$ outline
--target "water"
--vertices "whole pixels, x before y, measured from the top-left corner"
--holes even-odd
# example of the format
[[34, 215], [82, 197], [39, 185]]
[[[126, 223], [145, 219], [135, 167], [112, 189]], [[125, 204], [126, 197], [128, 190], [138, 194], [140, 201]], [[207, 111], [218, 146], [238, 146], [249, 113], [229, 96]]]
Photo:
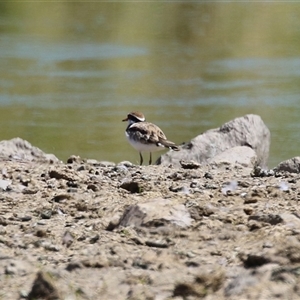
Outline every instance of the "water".
[[7, 2], [0, 5], [0, 139], [8, 139], [18, 136], [49, 153], [53, 153], [63, 161], [73, 154], [83, 157], [117, 162], [123, 160], [139, 161], [138, 155], [125, 140], [124, 130], [126, 125], [120, 121], [132, 110], [139, 110], [145, 113], [148, 120], [157, 124], [163, 129], [168, 138], [178, 143], [184, 142], [209, 129], [217, 127], [232, 119], [250, 113], [259, 114], [270, 130], [272, 135], [269, 166], [273, 167], [281, 161], [299, 155], [300, 75], [300, 5], [296, 3], [147, 3], [33, 3]]

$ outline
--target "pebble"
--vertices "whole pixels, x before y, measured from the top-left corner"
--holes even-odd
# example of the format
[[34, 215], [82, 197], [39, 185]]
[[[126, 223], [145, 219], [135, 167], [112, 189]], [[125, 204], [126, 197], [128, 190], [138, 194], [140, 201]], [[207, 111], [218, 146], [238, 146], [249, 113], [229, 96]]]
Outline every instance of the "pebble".
[[44, 242], [40, 244], [42, 245], [40, 246], [44, 247], [45, 251], [46, 250], [57, 252], [60, 251], [60, 248], [57, 246], [48, 242]]
[[29, 221], [33, 218], [30, 216], [21, 216], [23, 217], [19, 217], [20, 221], [25, 222]]
[[37, 221], [37, 225], [46, 225], [48, 224], [44, 221], [42, 220], [38, 220], [40, 221]]
[[213, 175], [210, 173], [207, 172], [204, 174], [204, 178], [209, 179], [213, 180], [211, 179], [213, 179]]
[[70, 247], [74, 240], [74, 238], [72, 234], [71, 235], [70, 231], [67, 230], [67, 232], [66, 230], [62, 238], [62, 244], [66, 246], [67, 248]]
[[7, 191], [8, 186], [11, 185], [12, 181], [11, 183], [11, 180], [0, 180], [0, 188], [5, 191], [6, 189]]
[[95, 192], [99, 190], [98, 186], [95, 184], [88, 184], [87, 187], [88, 191], [89, 189]]
[[63, 200], [67, 200], [71, 199], [71, 196], [69, 194], [65, 194], [66, 193], [62, 194], [59, 194], [53, 197], [51, 200], [55, 202], [63, 202]]
[[120, 188], [124, 189], [132, 193], [140, 193], [142, 192], [142, 188], [140, 184], [138, 182], [132, 181], [127, 181], [123, 182], [120, 186]]
[[150, 246], [148, 247], [163, 248], [168, 248], [169, 246], [169, 244], [164, 241], [157, 241], [147, 240], [146, 242], [145, 240], [145, 245]]
[[201, 165], [198, 163], [194, 161], [185, 161], [181, 160], [180, 163], [180, 164], [183, 169], [199, 169]]
[[119, 163], [118, 166], [124, 166], [128, 168], [129, 167], [133, 167], [133, 164], [131, 162], [127, 161], [123, 161]]
[[41, 212], [41, 218], [44, 219], [50, 219], [52, 215], [52, 210], [45, 210]]

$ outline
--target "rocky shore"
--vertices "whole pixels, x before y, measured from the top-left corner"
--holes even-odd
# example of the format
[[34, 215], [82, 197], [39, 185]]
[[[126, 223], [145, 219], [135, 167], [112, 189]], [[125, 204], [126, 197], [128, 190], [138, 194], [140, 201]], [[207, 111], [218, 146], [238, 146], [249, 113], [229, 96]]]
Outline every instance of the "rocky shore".
[[[0, 142], [0, 202], [0, 299], [156, 299], [205, 299], [209, 300], [236, 299], [300, 299], [300, 212], [298, 206], [300, 181], [299, 157], [280, 164], [274, 170], [269, 170], [264, 166], [267, 161], [269, 142], [268, 130], [251, 130], [263, 124], [257, 117], [246, 116], [245, 120], [254, 126], [243, 126], [243, 119], [235, 120], [204, 134], [210, 138], [200, 156], [197, 152], [197, 140], [204, 144], [203, 135], [182, 146], [182, 151], [165, 154], [159, 161], [162, 165], [146, 166], [137, 166], [127, 162], [116, 164], [71, 156], [65, 164], [61, 162], [53, 155], [47, 155], [22, 139]], [[220, 148], [216, 140], [218, 135], [228, 144]], [[242, 142], [232, 143], [232, 136], [237, 137], [237, 131]], [[196, 155], [188, 156], [188, 148]], [[232, 127], [233, 122], [240, 127]]]

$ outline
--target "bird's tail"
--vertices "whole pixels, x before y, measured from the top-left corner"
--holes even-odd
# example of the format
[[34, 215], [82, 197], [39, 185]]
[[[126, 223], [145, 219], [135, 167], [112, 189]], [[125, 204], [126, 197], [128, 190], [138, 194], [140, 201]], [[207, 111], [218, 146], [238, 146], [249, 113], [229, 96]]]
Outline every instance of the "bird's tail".
[[178, 146], [174, 143], [170, 141], [166, 140], [162, 141], [160, 141], [159, 146], [164, 146], [162, 147], [169, 148], [171, 150], [178, 151], [180, 150]]

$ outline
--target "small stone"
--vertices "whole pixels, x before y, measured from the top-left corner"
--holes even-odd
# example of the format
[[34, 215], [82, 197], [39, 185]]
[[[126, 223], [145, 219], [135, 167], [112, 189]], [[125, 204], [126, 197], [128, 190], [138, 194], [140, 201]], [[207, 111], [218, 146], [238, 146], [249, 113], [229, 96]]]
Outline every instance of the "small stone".
[[38, 237], [46, 237], [47, 236], [47, 232], [44, 230], [39, 229], [39, 230], [36, 231], [35, 235]]
[[62, 239], [62, 243], [64, 246], [65, 244], [67, 248], [70, 247], [70, 246], [73, 242], [74, 238], [72, 234], [67, 230], [66, 232], [65, 230], [65, 232]]
[[52, 215], [52, 211], [50, 210], [45, 210], [41, 212], [41, 218], [44, 219], [50, 219]]
[[89, 242], [92, 244], [96, 243], [100, 238], [99, 234], [96, 234], [96, 235], [90, 238]]
[[129, 239], [132, 241], [137, 245], [144, 245], [145, 244], [143, 240], [138, 237], [133, 237]]
[[37, 225], [42, 225], [43, 226], [47, 224], [45, 221], [41, 220], [39, 220], [38, 222], [37, 220]]
[[251, 215], [253, 212], [253, 208], [249, 207], [245, 207], [247, 208], [244, 208], [244, 211], [246, 215]]
[[88, 191], [89, 189], [95, 192], [99, 190], [98, 186], [94, 184], [88, 184], [87, 187]]
[[28, 299], [28, 292], [24, 290], [21, 290], [20, 293], [20, 298], [23, 299]]
[[82, 241], [86, 240], [86, 236], [84, 235], [80, 236], [77, 238], [77, 241]]
[[82, 161], [80, 157], [81, 156], [77, 156], [73, 155], [71, 156], [67, 159], [67, 163], [70, 164], [74, 163], [75, 162], [80, 163], [78, 162]]
[[271, 242], [267, 241], [265, 243], [264, 241], [263, 248], [273, 248], [274, 246]]
[[21, 177], [20, 179], [20, 183], [25, 186], [27, 187], [31, 181], [31, 179], [29, 178], [25, 178]]
[[208, 217], [216, 212], [216, 208], [211, 205], [199, 206], [201, 205], [198, 205], [194, 206], [188, 207], [188, 210], [190, 214], [192, 219], [196, 220], [200, 220], [204, 218], [202, 217]]
[[117, 165], [119, 166], [116, 166], [113, 170], [117, 172], [119, 174], [126, 175], [124, 174], [128, 173], [128, 168], [126, 166], [122, 165]]
[[201, 298], [205, 295], [204, 291], [203, 293], [199, 293], [197, 290], [197, 289], [193, 284], [183, 283], [177, 283], [174, 289], [172, 297], [180, 297], [180, 299], [188, 299], [189, 296], [196, 297], [199, 299]]
[[237, 181], [234, 180], [230, 182], [224, 186], [221, 190], [221, 192], [225, 195], [232, 195], [232, 192], [236, 190], [238, 186], [238, 185]]
[[87, 267], [88, 268], [101, 268], [106, 267], [108, 263], [106, 259], [107, 258], [101, 257], [98, 259], [88, 259], [84, 260], [81, 262], [83, 266]]
[[169, 246], [169, 244], [165, 241], [153, 241], [149, 240], [145, 242], [146, 245], [150, 247], [159, 248], [168, 248]]
[[180, 192], [185, 194], [189, 194], [190, 192], [188, 188], [189, 187], [183, 186], [171, 186], [169, 189], [170, 191], [178, 193], [176, 192]]
[[250, 254], [248, 255], [247, 255], [245, 259], [241, 255], [241, 260], [243, 261], [245, 269], [246, 268], [250, 268], [259, 267], [270, 262], [271, 260], [268, 258], [262, 255]]
[[255, 214], [257, 215], [253, 215], [249, 216], [248, 220], [255, 220], [255, 221], [267, 223], [272, 225], [276, 225], [284, 222], [282, 217], [280, 215], [270, 214]]
[[238, 185], [241, 187], [242, 187], [246, 188], [250, 186], [250, 183], [246, 181], [238, 181]]
[[58, 246], [51, 244], [47, 242], [45, 242], [41, 245], [43, 246], [45, 250], [56, 252], [58, 252], [60, 250]]
[[3, 217], [0, 217], [0, 225], [5, 226], [9, 225], [8, 224], [7, 220]]
[[274, 176], [274, 174], [275, 174], [273, 170], [270, 170], [264, 169], [259, 166], [255, 166], [251, 174], [252, 177], [267, 177]]
[[205, 183], [204, 186], [205, 189], [210, 189], [215, 190], [219, 188], [218, 185], [214, 184], [211, 184]]
[[140, 193], [142, 192], [142, 188], [139, 183], [134, 181], [129, 181], [131, 182], [125, 182], [120, 185], [120, 188], [124, 189], [132, 193]]
[[183, 188], [183, 186], [175, 186], [173, 185], [169, 187], [169, 190], [172, 192], [176, 192], [174, 193], [180, 192]]
[[126, 167], [132, 167], [133, 165], [131, 162], [127, 161], [123, 161], [118, 164], [119, 165], [124, 165]]
[[67, 194], [61, 194], [54, 196], [51, 200], [55, 202], [62, 202], [63, 200], [67, 200], [71, 198], [71, 196]]
[[70, 180], [67, 182], [67, 186], [71, 188], [78, 188], [79, 187], [78, 183], [72, 180]]
[[245, 201], [244, 199], [244, 204], [251, 204], [259, 202], [258, 201], [258, 199], [256, 198], [249, 197], [251, 198], [246, 197]]
[[26, 188], [22, 190], [22, 193], [26, 195], [26, 194], [29, 195], [35, 194], [39, 191], [37, 190], [35, 190]]
[[[142, 223], [146, 215], [146, 213], [142, 211], [142, 209], [141, 208], [137, 206], [132, 205], [128, 207], [127, 207], [124, 212], [120, 219], [118, 224], [116, 225], [125, 227], [128, 226], [141, 226]], [[112, 224], [109, 225], [112, 227]], [[114, 220], [113, 220], [114, 222], [116, 221]]]
[[193, 181], [192, 183], [191, 181], [190, 188], [196, 188], [197, 186], [197, 182]]
[[256, 221], [252, 220], [250, 221], [249, 221], [247, 225], [250, 231], [258, 230], [258, 229], [262, 228], [262, 224]]
[[0, 188], [5, 191], [5, 189], [6, 191], [8, 187], [11, 183], [11, 181], [10, 180], [0, 180]]
[[249, 197], [251, 196], [252, 197], [256, 197], [263, 198], [267, 196], [265, 195], [267, 195], [265, 190], [254, 189], [251, 193]]
[[72, 181], [72, 178], [65, 173], [66, 172], [59, 171], [52, 169], [54, 170], [50, 170], [49, 173], [50, 178], [54, 178], [58, 180], [61, 179]]
[[23, 216], [19, 218], [21, 220], [19, 221], [25, 222], [29, 221], [33, 218], [30, 216]]
[[82, 165], [78, 167], [77, 170], [78, 171], [82, 171], [86, 170], [86, 166]]
[[76, 269], [80, 269], [82, 268], [82, 264], [78, 262], [71, 262], [67, 265], [66, 270], [70, 272]]
[[201, 165], [198, 163], [194, 161], [185, 161], [181, 160], [180, 163], [181, 167], [184, 169], [196, 169], [200, 168]]

